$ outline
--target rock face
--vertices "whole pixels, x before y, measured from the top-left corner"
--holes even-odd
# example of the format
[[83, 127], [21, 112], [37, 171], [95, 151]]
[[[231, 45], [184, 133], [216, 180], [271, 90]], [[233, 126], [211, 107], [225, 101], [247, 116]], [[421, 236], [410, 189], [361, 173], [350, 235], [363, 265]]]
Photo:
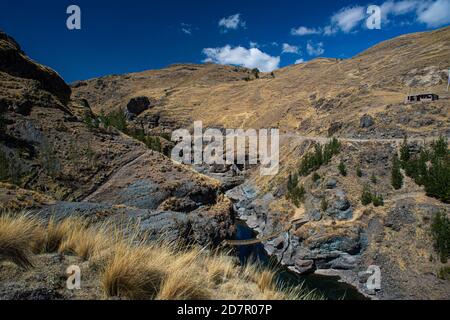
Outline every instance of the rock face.
[[365, 114], [360, 120], [360, 127], [363, 128], [368, 128], [372, 127], [375, 123], [375, 121], [372, 116]]
[[71, 89], [55, 71], [34, 62], [27, 57], [25, 55], [16, 41], [4, 33], [0, 31], [0, 71], [5, 73], [12, 77], [16, 77], [25, 79], [34, 80], [37, 82], [37, 89], [42, 89], [49, 92], [56, 97], [57, 97], [62, 104], [66, 105], [70, 99]]
[[[221, 185], [219, 181], [199, 174], [187, 167], [175, 163], [160, 153], [149, 150], [140, 142], [112, 128], [97, 128], [83, 122], [85, 115], [94, 116], [88, 100], [82, 98], [69, 100], [71, 90], [55, 72], [30, 60], [12, 38], [0, 32], [0, 106], [2, 125], [6, 124], [0, 135], [0, 152], [6, 156], [8, 163], [7, 174], [8, 184], [0, 185], [1, 209], [16, 210], [30, 210], [45, 217], [54, 214], [61, 218], [73, 215], [80, 215], [94, 221], [117, 220], [142, 221], [141, 229], [156, 237], [166, 235], [173, 240], [180, 238], [205, 245], [217, 245], [233, 231], [231, 205], [221, 194]], [[129, 109], [138, 113], [152, 106], [153, 102], [143, 96], [130, 101]]]
[[131, 99], [127, 105], [127, 111], [132, 114], [135, 115], [139, 115], [150, 108], [150, 107], [154, 106], [155, 102], [153, 101], [151, 102], [149, 98], [144, 96], [139, 96], [141, 97], [136, 97]]

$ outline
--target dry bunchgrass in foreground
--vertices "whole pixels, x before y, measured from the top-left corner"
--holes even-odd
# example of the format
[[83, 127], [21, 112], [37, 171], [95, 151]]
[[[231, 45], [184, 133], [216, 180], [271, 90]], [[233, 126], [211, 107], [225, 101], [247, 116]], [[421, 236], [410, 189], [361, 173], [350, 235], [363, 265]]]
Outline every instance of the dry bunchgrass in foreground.
[[79, 218], [70, 218], [59, 222], [53, 219], [45, 222], [25, 214], [2, 214], [0, 218], [0, 263], [5, 259], [25, 268], [31, 267], [34, 252], [57, 252], [61, 254], [75, 256], [86, 262], [94, 274], [94, 280], [103, 293], [103, 298], [118, 297], [124, 299], [196, 300], [205, 299], [241, 299], [249, 300], [272, 299], [316, 299], [316, 295], [295, 289], [286, 290], [276, 283], [274, 271], [251, 266], [241, 267], [233, 257], [224, 253], [214, 252], [194, 246], [187, 248], [175, 243], [157, 242], [149, 242], [131, 226], [119, 227], [105, 224], [89, 226], [85, 221]]
[[25, 269], [33, 266], [32, 261], [33, 252], [37, 249], [37, 245], [42, 239], [44, 235], [44, 230], [41, 228], [38, 220], [28, 215], [21, 215], [15, 216], [11, 214], [0, 215], [0, 260], [7, 260], [12, 262]]

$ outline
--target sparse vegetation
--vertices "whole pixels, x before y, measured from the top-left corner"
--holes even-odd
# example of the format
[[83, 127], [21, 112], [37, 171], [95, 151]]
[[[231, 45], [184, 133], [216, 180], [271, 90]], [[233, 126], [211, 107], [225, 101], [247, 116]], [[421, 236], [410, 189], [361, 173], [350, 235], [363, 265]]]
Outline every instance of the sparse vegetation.
[[[408, 155], [405, 150], [402, 159], [402, 165], [407, 175], [413, 179], [418, 185], [423, 185], [428, 196], [439, 199], [445, 203], [450, 203], [450, 153], [448, 147], [448, 142], [446, 138], [440, 137], [437, 141], [433, 142], [429, 147], [426, 146], [422, 148], [418, 154], [412, 155]], [[407, 141], [403, 143], [407, 146]], [[406, 150], [406, 146], [402, 148]]]
[[446, 266], [440, 268], [438, 272], [438, 278], [444, 280], [450, 280], [450, 267]]
[[375, 174], [376, 173], [372, 173], [370, 181], [372, 182], [370, 183], [377, 184], [378, 180]]
[[347, 168], [343, 160], [341, 160], [338, 166], [338, 169], [341, 175], [345, 177], [346, 175], [347, 177]]
[[139, 226], [128, 226], [125, 233], [120, 226], [107, 224], [91, 225], [81, 218], [71, 218], [57, 222], [54, 218], [47, 222], [24, 214], [5, 214], [0, 215], [0, 261], [10, 261], [23, 268], [33, 268], [33, 260], [39, 258], [39, 252], [59, 252], [65, 255], [74, 255], [90, 262], [92, 266], [91, 271], [100, 281], [105, 298], [116, 297], [127, 299], [197, 300], [204, 299], [318, 299], [315, 295], [301, 290], [285, 289], [276, 280], [275, 271], [258, 268], [252, 265], [241, 267], [236, 259], [222, 253], [209, 251], [193, 246], [185, 248], [176, 243], [167, 243], [162, 241], [148, 242], [145, 235], [137, 232]]
[[363, 174], [361, 167], [358, 165], [356, 168], [356, 173], [357, 177], [361, 177], [360, 178], [364, 175]]
[[450, 255], [450, 221], [445, 213], [438, 213], [433, 218], [431, 230], [434, 241], [434, 245], [435, 249], [439, 255], [442, 263], [446, 263]]
[[397, 190], [401, 189], [403, 185], [403, 176], [401, 172], [401, 165], [397, 155], [395, 154], [393, 158], [392, 164], [391, 179], [392, 186]]
[[363, 189], [361, 197], [361, 202], [363, 206], [366, 206], [372, 204], [376, 207], [384, 206], [384, 199], [382, 195], [378, 194], [373, 194], [369, 186], [365, 185]]
[[361, 201], [362, 205], [366, 206], [372, 203], [372, 194], [369, 187], [368, 186], [364, 186], [361, 197]]
[[385, 206], [384, 205], [384, 200], [382, 195], [376, 194], [374, 195], [372, 195], [372, 202], [375, 207]]
[[27, 269], [33, 267], [32, 258], [33, 252], [35, 251], [39, 242], [43, 237], [43, 231], [39, 226], [37, 219], [27, 215], [23, 215], [15, 216], [11, 214], [2, 214], [0, 217], [0, 262], [3, 260], [10, 261], [22, 268]]
[[305, 155], [300, 164], [299, 173], [302, 176], [307, 176], [313, 172], [317, 170], [323, 165], [328, 164], [335, 155], [339, 154], [341, 147], [341, 143], [335, 138], [334, 138], [324, 146], [316, 143], [314, 152], [308, 153]]
[[302, 202], [304, 202], [305, 193], [306, 193], [305, 189], [303, 185], [299, 186], [299, 181], [298, 176], [299, 175], [295, 174], [293, 175], [289, 175], [288, 182], [288, 190], [287, 199], [291, 200], [297, 208], [298, 207], [299, 207]]

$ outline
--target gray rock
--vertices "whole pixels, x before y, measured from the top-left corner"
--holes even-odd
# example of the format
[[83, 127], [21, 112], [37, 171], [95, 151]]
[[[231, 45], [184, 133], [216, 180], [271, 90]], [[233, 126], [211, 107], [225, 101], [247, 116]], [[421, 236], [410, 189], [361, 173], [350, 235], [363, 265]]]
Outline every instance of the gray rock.
[[321, 211], [317, 209], [314, 209], [310, 211], [308, 216], [311, 221], [316, 221], [316, 222], [321, 220], [322, 219], [322, 215]]
[[307, 260], [295, 259], [294, 267], [297, 272], [302, 275], [307, 274], [314, 273], [314, 272], [316, 269], [315, 264], [313, 260]]
[[141, 97], [136, 97], [131, 99], [128, 104], [127, 107], [127, 111], [132, 114], [137, 115], [138, 115], [150, 108], [152, 104], [149, 98], [144, 96], [139, 96]]
[[375, 123], [375, 122], [372, 116], [365, 114], [360, 120], [360, 127], [363, 128], [367, 128], [372, 127]]
[[337, 181], [334, 179], [329, 179], [326, 183], [326, 185], [325, 185], [327, 189], [332, 189], [336, 188], [337, 184]]

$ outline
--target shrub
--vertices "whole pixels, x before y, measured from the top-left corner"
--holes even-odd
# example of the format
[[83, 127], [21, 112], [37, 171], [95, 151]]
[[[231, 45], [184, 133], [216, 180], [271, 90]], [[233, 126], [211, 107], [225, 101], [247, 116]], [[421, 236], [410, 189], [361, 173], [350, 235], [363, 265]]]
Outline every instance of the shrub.
[[356, 171], [356, 175], [361, 178], [363, 175], [362, 171], [360, 166], [357, 166]]
[[319, 181], [321, 179], [320, 175], [316, 172], [315, 172], [312, 177], [312, 181], [315, 182]]
[[431, 230], [434, 241], [434, 245], [435, 249], [440, 256], [441, 262], [446, 263], [450, 255], [450, 221], [447, 216], [443, 213], [439, 213], [434, 216], [432, 223]]
[[127, 120], [125, 114], [122, 110], [115, 110], [117, 111], [113, 111], [110, 113], [105, 117], [104, 116], [102, 121], [103, 121], [106, 127], [112, 126], [121, 131], [125, 133], [127, 132]]
[[372, 173], [371, 180], [372, 183], [375, 184], [378, 182], [377, 178], [374, 173]]
[[342, 159], [339, 165], [338, 164], [338, 169], [341, 175], [345, 177], [346, 175], [347, 177], [347, 168], [343, 160]]
[[317, 170], [323, 165], [328, 164], [331, 160], [333, 156], [339, 154], [341, 147], [340, 142], [335, 138], [334, 138], [324, 146], [317, 144], [315, 146], [315, 150], [305, 155], [300, 163], [299, 170], [299, 174], [303, 176], [307, 176], [313, 172]]
[[440, 268], [437, 275], [439, 279], [446, 280], [450, 280], [450, 267], [446, 266], [441, 268]]
[[403, 166], [404, 166], [404, 164], [408, 163], [409, 160], [410, 162], [411, 156], [410, 149], [408, 144], [407, 137], [405, 137], [404, 141], [401, 146], [400, 151], [400, 160]]
[[441, 137], [436, 141], [434, 142], [428, 147], [421, 148], [419, 155], [411, 155], [408, 160], [402, 163], [406, 173], [410, 177], [419, 185], [423, 185], [428, 196], [439, 199], [445, 203], [450, 203], [450, 153], [448, 149], [448, 142], [446, 138]]
[[394, 189], [398, 190], [402, 188], [403, 182], [403, 176], [400, 170], [401, 168], [400, 162], [397, 155], [395, 154], [393, 158], [392, 168], [391, 175], [391, 182]]
[[97, 119], [94, 117], [92, 115], [90, 111], [86, 110], [83, 115], [83, 121], [87, 127], [91, 129], [100, 127], [99, 126], [99, 123]]
[[382, 196], [383, 195], [381, 195], [376, 194], [372, 196], [372, 202], [375, 207], [385, 206], [384, 205], [384, 200]]
[[372, 203], [372, 194], [369, 187], [368, 186], [364, 186], [362, 193], [361, 198], [362, 205], [366, 206]]

